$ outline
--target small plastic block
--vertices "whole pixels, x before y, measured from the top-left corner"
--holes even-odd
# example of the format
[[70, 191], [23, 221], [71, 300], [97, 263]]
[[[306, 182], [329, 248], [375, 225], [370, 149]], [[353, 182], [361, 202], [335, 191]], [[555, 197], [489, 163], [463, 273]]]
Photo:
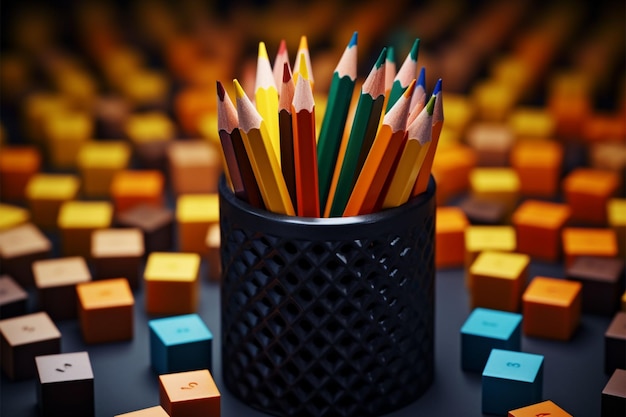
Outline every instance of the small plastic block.
[[219, 417], [221, 412], [220, 402], [221, 396], [209, 370], [200, 370], [168, 374], [159, 376], [159, 390], [160, 404], [171, 417]]
[[172, 143], [168, 149], [168, 158], [172, 190], [175, 195], [199, 193], [217, 193], [217, 187], [218, 179], [222, 171], [222, 164], [219, 152], [216, 148], [208, 142], [203, 140], [190, 140], [188, 141], [177, 141]]
[[151, 320], [148, 322], [150, 334], [150, 343], [151, 365], [156, 373], [161, 374], [203, 369], [212, 369], [212, 334], [200, 317], [196, 314], [188, 314]]
[[517, 205], [520, 195], [520, 182], [516, 171], [511, 168], [496, 168], [491, 167], [487, 168], [474, 168], [470, 173], [469, 178], [471, 195], [477, 198], [501, 202], [505, 205], [505, 213], [510, 214]]
[[465, 256], [465, 230], [469, 223], [465, 214], [459, 207], [450, 206], [436, 208], [436, 236], [435, 263], [437, 268], [448, 267], [463, 267]]
[[64, 257], [37, 261], [33, 263], [33, 271], [35, 284], [37, 288], [37, 295], [40, 308], [49, 313], [53, 319], [59, 320], [76, 318], [78, 310], [76, 290], [75, 289], [76, 284], [91, 281], [91, 274], [84, 258], [80, 257]]
[[113, 207], [111, 203], [107, 201], [70, 201], [63, 203], [59, 211], [58, 224], [60, 231], [62, 251], [64, 256], [82, 256], [89, 259], [91, 255], [91, 235], [94, 230], [110, 228], [113, 217]]
[[612, 375], [603, 389], [601, 400], [601, 417], [623, 417], [626, 413], [626, 370], [622, 369], [615, 369]]
[[520, 192], [523, 196], [544, 197], [550, 197], [554, 196], [558, 193], [559, 189], [563, 159], [563, 146], [559, 143], [552, 141], [521, 141], [514, 146], [511, 153], [511, 165], [517, 173], [520, 183]]
[[70, 102], [69, 98], [60, 94], [45, 93], [41, 92], [39, 93], [34, 93], [26, 97], [24, 101], [24, 108], [25, 118], [24, 129], [28, 138], [39, 145], [44, 145], [44, 125], [45, 119], [59, 113], [64, 113], [70, 108]]
[[508, 417], [536, 417], [540, 416], [551, 417], [574, 417], [550, 400], [541, 402], [516, 409], [508, 412]]
[[24, 223], [28, 222], [30, 219], [30, 215], [29, 211], [21, 207], [9, 204], [0, 203], [0, 230], [6, 230]]
[[465, 230], [465, 247], [466, 251], [465, 258], [465, 282], [467, 287], [471, 289], [471, 278], [469, 272], [470, 267], [480, 253], [484, 251], [513, 252], [516, 250], [516, 235], [514, 226], [481, 226], [468, 226]]
[[31, 177], [39, 171], [41, 167], [41, 153], [35, 146], [12, 146], [10, 147], [4, 147], [0, 153], [0, 187], [2, 199], [9, 201], [24, 201], [26, 197], [25, 192], [26, 187]]
[[124, 126], [131, 112], [130, 105], [127, 101], [120, 97], [115, 95], [103, 95], [96, 98], [94, 105], [94, 115], [96, 126], [96, 137], [111, 138], [125, 138]]
[[452, 197], [458, 194], [465, 192], [469, 189], [469, 174], [476, 165], [476, 154], [474, 150], [468, 146], [459, 144], [440, 149], [437, 153], [433, 163], [432, 172], [437, 184], [437, 205], [443, 205]]
[[31, 378], [36, 375], [35, 356], [60, 353], [61, 343], [61, 334], [46, 312], [39, 312], [16, 317], [0, 320], [1, 347], [0, 352], [3, 372], [12, 380], [21, 380]]
[[626, 369], [626, 340], [626, 312], [617, 312], [606, 331], [604, 337], [605, 350], [604, 355], [605, 373], [611, 375], [615, 369]]
[[613, 197], [620, 184], [620, 180], [618, 174], [614, 172], [587, 168], [577, 168], [565, 177], [562, 184], [563, 192], [566, 203], [572, 208], [572, 220], [581, 224], [586, 225], [605, 226], [607, 223], [607, 204], [609, 199]]
[[0, 278], [0, 318], [3, 319], [22, 315], [26, 314], [28, 297], [28, 293], [8, 275], [2, 275]]
[[580, 322], [581, 314], [582, 285], [578, 282], [546, 277], [537, 276], [532, 280], [522, 296], [524, 321], [523, 326], [524, 335], [566, 341], [572, 337]]
[[582, 285], [582, 313], [588, 313], [606, 315], [612, 316], [619, 308], [620, 298], [622, 292], [625, 263], [624, 259], [612, 258], [607, 258], [587, 257], [583, 256], [577, 258], [566, 271], [566, 278], [572, 280], [579, 281]]
[[94, 377], [88, 352], [77, 352], [36, 356], [35, 360], [39, 379], [37, 389], [38, 405], [41, 417], [86, 417], [95, 416], [95, 402]]
[[126, 278], [132, 289], [138, 288], [140, 283], [140, 268], [145, 251], [143, 234], [139, 228], [123, 228], [121, 229], [100, 229], [93, 231], [91, 242], [91, 259], [94, 272], [94, 279], [114, 278], [121, 277]]
[[128, 281], [124, 278], [115, 278], [78, 284], [76, 288], [79, 308], [78, 315], [84, 341], [89, 344], [129, 340], [133, 338], [133, 317], [134, 299]]
[[482, 122], [471, 124], [466, 134], [466, 142], [476, 151], [477, 161], [477, 165], [482, 167], [493, 166], [501, 167], [509, 164], [509, 156], [515, 139], [512, 131], [508, 125], [504, 123]]
[[206, 245], [208, 249], [207, 259], [208, 261], [208, 276], [209, 280], [218, 282], [221, 281], [221, 272], [222, 274], [220, 249], [221, 247], [221, 233], [219, 223], [210, 225], [207, 234], [206, 241]]
[[148, 257], [144, 274], [146, 311], [151, 314], [174, 315], [195, 313], [199, 299], [198, 282], [199, 278], [200, 256], [194, 253], [175, 253], [153, 252]]
[[136, 107], [147, 109], [164, 109], [166, 100], [167, 93], [169, 89], [169, 84], [168, 80], [162, 72], [147, 69], [137, 68], [122, 78], [119, 87], [123, 96]]
[[5, 273], [15, 278], [25, 288], [32, 287], [34, 283], [32, 269], [32, 263], [38, 260], [49, 258], [52, 253], [52, 243], [36, 226], [31, 223], [25, 223], [10, 229], [0, 231], [0, 269]]
[[473, 87], [471, 93], [472, 99], [476, 106], [477, 117], [482, 120], [499, 121], [505, 121], [515, 104], [515, 95], [516, 97], [515, 87], [509, 83], [495, 79], [489, 79], [477, 82]]
[[460, 201], [458, 206], [465, 214], [470, 223], [474, 225], [499, 225], [504, 223], [506, 215], [506, 208], [504, 203], [498, 201], [486, 200], [470, 196]]
[[446, 125], [447, 125], [459, 131], [464, 132], [471, 121], [474, 117], [475, 109], [471, 100], [465, 95], [451, 93], [447, 95], [443, 103], [444, 109], [444, 113], [446, 116]]
[[116, 223], [121, 226], [126, 227], [135, 227], [142, 230], [144, 237], [144, 247], [146, 254], [154, 252], [164, 252], [172, 250], [173, 240], [174, 212], [168, 208], [164, 207], [159, 207], [142, 204], [120, 213], [116, 214]]
[[591, 95], [588, 76], [580, 72], [570, 71], [558, 74], [549, 81], [548, 103], [548, 109], [555, 119], [556, 123], [556, 131], [557, 135], [565, 137], [576, 137], [580, 134], [582, 127], [589, 118], [592, 111]]
[[176, 132], [175, 126], [173, 122], [166, 114], [154, 111], [134, 114], [128, 117], [124, 128], [126, 135], [130, 140], [132, 144], [140, 167], [144, 169], [150, 169], [165, 170], [167, 166], [167, 148], [171, 144]]
[[40, 227], [48, 230], [57, 228], [57, 221], [60, 208], [63, 203], [75, 199], [79, 193], [80, 181], [76, 175], [66, 174], [37, 174], [31, 178], [26, 189], [26, 195], [31, 213], [32, 221]]
[[543, 367], [544, 359], [543, 355], [497, 349], [493, 349], [488, 359], [482, 374], [482, 413], [506, 416], [508, 411], [541, 401], [543, 386]]
[[47, 148], [49, 151], [51, 165], [57, 169], [72, 169], [77, 168], [77, 157], [81, 147], [90, 139], [92, 138], [94, 126], [91, 116], [85, 112], [69, 110], [57, 113], [52, 117], [46, 117], [44, 123], [44, 134]]
[[585, 228], [565, 227], [562, 232], [562, 242], [566, 268], [569, 268], [578, 257], [583, 256], [591, 256], [609, 258], [617, 257], [617, 241], [614, 230], [610, 229], [596, 228]]
[[556, 124], [554, 118], [547, 110], [542, 108], [518, 107], [510, 113], [507, 122], [513, 131], [517, 139], [530, 139], [534, 140], [541, 139], [549, 139], [554, 136]]
[[159, 207], [163, 206], [164, 178], [162, 171], [152, 170], [125, 170], [117, 173], [112, 180], [111, 189], [111, 195], [116, 212], [122, 212], [143, 204], [151, 205]]
[[209, 227], [214, 224], [218, 224], [219, 220], [219, 201], [218, 194], [186, 194], [178, 196], [176, 206], [176, 218], [178, 226], [179, 240], [179, 247], [181, 252], [192, 252], [201, 254], [205, 254], [209, 251], [206, 245], [206, 238]]
[[[206, 87], [202, 86], [203, 82], [201, 83], [190, 82], [187, 87], [178, 92], [174, 100], [174, 111], [181, 126], [183, 131], [188, 135], [195, 136], [199, 134], [202, 127], [202, 122], [206, 120], [206, 116], [216, 113], [214, 104], [206, 101], [205, 97], [208, 92]], [[194, 56], [192, 64], [184, 64], [186, 72], [193, 71], [202, 71], [201, 59], [196, 58], [197, 54], [187, 54], [188, 57]], [[215, 63], [209, 67], [208, 73], [214, 73], [217, 69]], [[217, 131], [215, 125], [215, 129], [211, 130], [211, 134], [215, 135]], [[207, 71], [205, 66], [203, 77], [206, 77]], [[176, 46], [172, 45], [174, 50], [178, 49]]]
[[126, 168], [129, 164], [131, 153], [130, 147], [126, 142], [118, 141], [92, 141], [84, 144], [79, 151], [77, 158], [77, 164], [82, 178], [83, 194], [88, 197], [97, 198], [101, 198], [108, 197], [112, 180], [116, 173]]
[[530, 259], [526, 254], [485, 251], [480, 254], [471, 266], [469, 271], [472, 284], [471, 291], [471, 308], [480, 307], [513, 312], [519, 311], [523, 291], [527, 278]]
[[609, 227], [615, 231], [618, 243], [618, 249], [619, 255], [622, 259], [626, 259], [626, 198], [614, 198], [608, 200], [607, 207], [607, 218]]
[[526, 200], [513, 212], [512, 221], [516, 229], [517, 245], [517, 251], [530, 255], [532, 258], [550, 262], [556, 262], [561, 258], [562, 252], [561, 237], [563, 228], [567, 223], [570, 216], [570, 210], [567, 205], [536, 200]]
[[159, 405], [157, 406], [151, 407], [135, 411], [122, 414], [119, 414], [113, 417], [170, 417], [164, 409]]
[[482, 372], [489, 356], [493, 348], [514, 351], [521, 351], [521, 329], [522, 315], [516, 313], [480, 308], [475, 308], [461, 328], [461, 366], [464, 371]]

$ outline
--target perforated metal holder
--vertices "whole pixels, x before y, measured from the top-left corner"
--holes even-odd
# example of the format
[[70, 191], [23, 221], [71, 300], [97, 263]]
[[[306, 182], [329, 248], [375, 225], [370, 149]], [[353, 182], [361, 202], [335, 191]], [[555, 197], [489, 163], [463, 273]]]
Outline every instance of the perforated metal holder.
[[257, 209], [235, 197], [222, 177], [219, 185], [220, 205], [222, 280], [221, 295], [222, 369], [225, 386], [239, 399], [255, 409], [278, 416], [377, 416], [400, 408], [418, 399], [431, 384], [434, 374], [434, 275], [435, 181], [431, 178], [427, 192], [399, 207], [368, 215], [341, 218], [319, 219], [284, 216]]

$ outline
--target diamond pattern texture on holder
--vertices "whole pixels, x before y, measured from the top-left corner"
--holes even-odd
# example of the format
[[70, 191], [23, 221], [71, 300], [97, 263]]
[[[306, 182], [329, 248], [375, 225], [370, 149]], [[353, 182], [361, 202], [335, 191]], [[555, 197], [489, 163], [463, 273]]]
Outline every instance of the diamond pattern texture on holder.
[[374, 416], [397, 409], [416, 399], [430, 384], [433, 376], [434, 282], [434, 209], [417, 224], [403, 224], [399, 233], [344, 241], [301, 240], [246, 230], [226, 213], [221, 214], [223, 279], [222, 284], [222, 351], [224, 380], [228, 388], [247, 404], [268, 413], [284, 416]]

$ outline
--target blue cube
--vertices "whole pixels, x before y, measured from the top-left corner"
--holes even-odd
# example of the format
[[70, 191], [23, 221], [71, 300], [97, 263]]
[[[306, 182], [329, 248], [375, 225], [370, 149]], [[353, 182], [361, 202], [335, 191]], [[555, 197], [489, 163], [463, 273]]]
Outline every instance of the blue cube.
[[498, 349], [516, 351], [521, 350], [521, 329], [522, 315], [520, 314], [482, 308], [475, 308], [465, 322], [461, 329], [461, 366], [464, 371], [482, 372], [492, 349]]
[[507, 416], [508, 411], [542, 401], [543, 373], [543, 365], [544, 359], [543, 355], [497, 349], [493, 349], [488, 359], [482, 374], [482, 413]]
[[150, 332], [150, 350], [152, 367], [158, 374], [162, 374], [212, 368], [212, 334], [200, 317], [195, 313], [150, 320], [148, 323]]

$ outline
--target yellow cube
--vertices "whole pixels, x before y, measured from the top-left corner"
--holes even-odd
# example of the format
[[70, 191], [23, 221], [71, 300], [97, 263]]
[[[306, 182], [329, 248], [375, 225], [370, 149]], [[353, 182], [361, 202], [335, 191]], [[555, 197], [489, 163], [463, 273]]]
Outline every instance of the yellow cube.
[[446, 118], [445, 125], [446, 127], [453, 128], [462, 133], [474, 117], [475, 109], [471, 101], [466, 97], [462, 95], [452, 94], [446, 94], [445, 99], [443, 102], [445, 118]]
[[81, 148], [78, 155], [78, 167], [81, 173], [83, 181], [83, 192], [86, 197], [108, 197], [111, 184], [114, 175], [128, 166], [131, 154], [129, 145], [125, 142], [119, 141], [105, 141], [85, 143]]
[[57, 227], [57, 220], [60, 207], [64, 202], [72, 200], [77, 197], [80, 185], [80, 181], [76, 175], [66, 174], [36, 174], [31, 179], [27, 185], [25, 193], [31, 213], [33, 222], [43, 229], [53, 229]]
[[59, 169], [71, 169], [77, 167], [77, 157], [80, 149], [84, 143], [92, 137], [94, 127], [92, 117], [86, 113], [74, 111], [66, 111], [45, 118], [44, 127], [44, 133], [47, 147], [49, 151], [50, 161], [53, 167]]
[[185, 194], [178, 197], [176, 208], [176, 220], [178, 225], [179, 237], [179, 247], [182, 252], [192, 252], [202, 254], [207, 254], [206, 238], [210, 226], [219, 222], [219, 201], [218, 194]]
[[471, 94], [473, 102], [476, 106], [477, 117], [482, 120], [495, 121], [505, 121], [518, 98], [518, 93], [513, 86], [499, 80], [491, 79], [476, 83]]
[[506, 212], [510, 214], [517, 205], [520, 195], [520, 182], [517, 172], [511, 168], [474, 168], [470, 173], [470, 186], [471, 194], [475, 197], [481, 199], [500, 202], [504, 204]]
[[164, 113], [155, 111], [130, 115], [126, 121], [124, 128], [126, 136], [130, 139], [138, 161], [143, 168], [154, 169], [164, 169], [166, 166], [166, 156], [167, 148], [175, 136], [175, 126], [172, 120]]
[[516, 232], [514, 226], [480, 226], [472, 225], [465, 228], [465, 268], [466, 286], [471, 289], [472, 285], [471, 280], [471, 276], [468, 272], [470, 267], [481, 252], [486, 251], [515, 252], [517, 244]]
[[45, 120], [57, 114], [67, 112], [70, 107], [70, 102], [68, 98], [60, 94], [42, 93], [35, 93], [26, 98], [24, 104], [24, 114], [23, 127], [26, 134], [30, 140], [39, 145], [43, 145], [45, 136], [44, 131]]
[[8, 229], [25, 223], [29, 221], [30, 217], [29, 211], [23, 208], [18, 206], [0, 203], [0, 230]]
[[550, 139], [554, 136], [556, 129], [556, 122], [553, 116], [546, 110], [541, 108], [519, 107], [512, 111], [508, 118], [508, 123], [517, 139]]
[[480, 254], [472, 264], [470, 270], [472, 284], [471, 303], [472, 308], [479, 307], [505, 311], [516, 312], [520, 310], [521, 300], [528, 274], [528, 267], [530, 263], [530, 257], [526, 254], [485, 251]]
[[623, 259], [626, 258], [626, 199], [622, 198], [611, 198], [607, 204], [607, 218], [609, 227], [614, 230], [617, 238], [619, 256]]
[[58, 225], [60, 232], [62, 252], [64, 256], [82, 256], [86, 259], [91, 259], [91, 235], [94, 230], [108, 228], [111, 226], [113, 215], [113, 207], [111, 203], [107, 201], [70, 201], [63, 203], [59, 211], [58, 221]]
[[201, 258], [198, 254], [186, 253], [152, 252], [148, 257], [144, 273], [146, 311], [150, 314], [161, 314], [165, 315], [186, 314], [196, 312], [199, 299], [198, 284]]
[[144, 105], [148, 106], [153, 105], [161, 106], [165, 104], [169, 87], [167, 79], [162, 73], [155, 71], [143, 69], [136, 69], [130, 73], [121, 81], [120, 88], [123, 95], [126, 98], [132, 103], [139, 106]]

